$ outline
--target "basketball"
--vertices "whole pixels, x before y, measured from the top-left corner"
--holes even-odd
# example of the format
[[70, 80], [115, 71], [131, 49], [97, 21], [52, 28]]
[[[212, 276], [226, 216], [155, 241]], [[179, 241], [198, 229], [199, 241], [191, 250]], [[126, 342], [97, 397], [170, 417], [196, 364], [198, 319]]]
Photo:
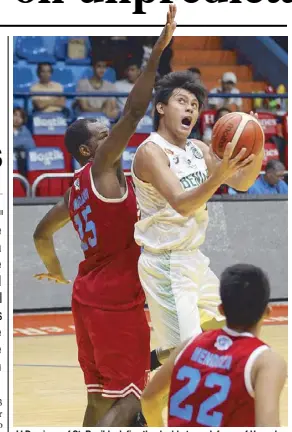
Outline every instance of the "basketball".
[[212, 148], [214, 153], [222, 160], [226, 145], [230, 142], [233, 144], [234, 148], [232, 155], [233, 158], [238, 154], [243, 147], [247, 149], [244, 155], [244, 159], [248, 157], [251, 154], [259, 154], [264, 144], [264, 133], [260, 124], [254, 117], [248, 114], [240, 112], [232, 112], [221, 117], [214, 126], [212, 136]]

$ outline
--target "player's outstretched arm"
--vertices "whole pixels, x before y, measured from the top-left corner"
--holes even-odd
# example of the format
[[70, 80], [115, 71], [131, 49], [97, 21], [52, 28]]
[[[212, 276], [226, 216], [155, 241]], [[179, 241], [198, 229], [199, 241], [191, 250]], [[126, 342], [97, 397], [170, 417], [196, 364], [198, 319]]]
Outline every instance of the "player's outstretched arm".
[[53, 238], [54, 233], [60, 229], [68, 223], [70, 219], [68, 207], [69, 190], [62, 200], [53, 207], [42, 219], [37, 226], [33, 235], [35, 246], [38, 253], [47, 270], [47, 273], [42, 273], [34, 275], [38, 280], [47, 279], [60, 283], [67, 284], [70, 282], [65, 278], [58, 258], [55, 250]]
[[103, 172], [114, 165], [120, 158], [130, 138], [135, 131], [137, 125], [144, 115], [148, 107], [152, 97], [152, 93], [155, 81], [156, 72], [158, 67], [160, 58], [164, 50], [170, 42], [176, 26], [175, 20], [176, 10], [176, 5], [170, 5], [167, 17], [167, 22], [160, 36], [153, 49], [147, 64], [144, 70], [136, 82], [129, 96], [123, 112], [122, 116], [118, 122], [113, 128], [109, 136], [103, 144], [96, 151], [92, 169], [93, 175]]
[[147, 423], [148, 427], [163, 427], [164, 424], [162, 416], [162, 412], [168, 402], [168, 397], [173, 369], [175, 360], [178, 355], [186, 345], [188, 341], [185, 341], [171, 353], [169, 357], [160, 369], [155, 374], [153, 378], [152, 378], [142, 394], [141, 401], [142, 411]]
[[260, 427], [279, 427], [280, 423], [279, 414], [280, 396], [286, 380], [287, 374], [287, 365], [283, 358], [276, 353], [270, 350], [267, 350], [261, 354], [254, 364], [252, 371], [252, 381], [254, 390], [255, 406], [255, 426]]

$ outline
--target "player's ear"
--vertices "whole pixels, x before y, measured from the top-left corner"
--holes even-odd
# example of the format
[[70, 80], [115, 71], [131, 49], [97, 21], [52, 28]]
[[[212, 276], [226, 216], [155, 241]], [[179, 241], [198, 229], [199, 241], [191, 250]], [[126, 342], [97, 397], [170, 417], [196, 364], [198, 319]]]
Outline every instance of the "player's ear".
[[156, 109], [159, 114], [162, 115], [164, 114], [164, 105], [160, 102], [156, 105]]
[[267, 318], [271, 315], [272, 311], [272, 306], [268, 304], [265, 310], [264, 314], [264, 318]]
[[218, 310], [221, 315], [225, 316], [225, 314], [224, 309], [222, 304], [221, 302], [218, 306]]
[[79, 149], [80, 154], [84, 157], [90, 157], [91, 153], [90, 155], [90, 151], [87, 145], [81, 145]]

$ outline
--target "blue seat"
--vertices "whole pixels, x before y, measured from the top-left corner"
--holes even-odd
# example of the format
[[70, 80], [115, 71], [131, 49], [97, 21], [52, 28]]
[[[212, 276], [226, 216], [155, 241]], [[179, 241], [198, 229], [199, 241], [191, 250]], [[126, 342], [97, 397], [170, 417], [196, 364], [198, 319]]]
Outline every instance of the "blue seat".
[[18, 36], [16, 42], [16, 53], [18, 57], [26, 59], [30, 63], [40, 63], [45, 62], [49, 63], [54, 64], [56, 60], [54, 56], [48, 53], [48, 51], [44, 44], [43, 37], [39, 36]]
[[30, 69], [26, 67], [22, 67], [14, 66], [13, 69], [13, 86], [14, 92], [22, 92], [29, 91], [30, 88], [33, 83], [34, 82], [32, 73]]
[[63, 85], [64, 89], [64, 92], [70, 93], [71, 92], [75, 92], [76, 88], [76, 84], [74, 81], [73, 74], [70, 68], [54, 68], [53, 74], [52, 76], [52, 80], [58, 82]]
[[[66, 64], [71, 65], [90, 65], [91, 63], [90, 50], [91, 52], [91, 45], [89, 39], [90, 38], [86, 36], [81, 38], [85, 40], [86, 54], [85, 58], [80, 59], [76, 59], [68, 58], [67, 53], [67, 46], [66, 49], [66, 58], [65, 60]], [[75, 36], [69, 36], [67, 41], [67, 45], [69, 43], [70, 39], [73, 39], [77, 37]], [[78, 36], [79, 39], [82, 37]]]
[[67, 56], [67, 52], [68, 42], [71, 37], [65, 36], [58, 36], [60, 37], [56, 37], [55, 44], [55, 55], [58, 60], [63, 60], [69, 65], [88, 65], [91, 63], [90, 54], [90, 44], [89, 39], [88, 37], [84, 37], [86, 41], [87, 54], [85, 59], [69, 59]]
[[68, 40], [68, 36], [57, 36], [55, 40], [55, 50], [54, 48], [55, 57], [59, 60], [65, 60], [67, 55], [67, 48]]

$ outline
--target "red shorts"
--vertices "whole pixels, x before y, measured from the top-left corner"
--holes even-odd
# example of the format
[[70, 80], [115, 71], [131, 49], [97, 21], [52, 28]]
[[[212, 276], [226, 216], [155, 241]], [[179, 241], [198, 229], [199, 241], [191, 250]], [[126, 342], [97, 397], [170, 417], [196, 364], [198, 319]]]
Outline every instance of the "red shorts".
[[139, 399], [148, 380], [150, 365], [150, 330], [142, 304], [130, 310], [122, 311], [106, 311], [84, 305], [73, 299], [72, 306], [78, 349], [78, 359], [83, 372], [88, 392], [95, 392], [102, 393], [102, 396], [112, 398], [120, 398], [132, 393]]

